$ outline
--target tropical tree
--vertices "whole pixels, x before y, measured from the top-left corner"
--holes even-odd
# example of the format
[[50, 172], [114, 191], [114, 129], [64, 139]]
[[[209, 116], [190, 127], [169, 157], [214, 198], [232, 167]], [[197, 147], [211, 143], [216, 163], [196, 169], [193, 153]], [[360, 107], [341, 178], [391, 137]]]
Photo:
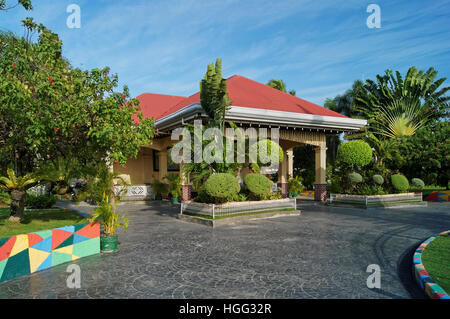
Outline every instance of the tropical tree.
[[286, 93], [288, 93], [294, 96], [296, 95], [296, 91], [295, 90], [291, 90], [287, 91], [285, 82], [282, 80], [272, 79], [266, 84], [269, 86], [276, 89]]
[[18, 222], [23, 220], [24, 205], [26, 194], [26, 190], [32, 187], [36, 184], [37, 180], [32, 174], [28, 174], [22, 177], [16, 177], [15, 172], [9, 168], [7, 171], [7, 176], [0, 177], [0, 189], [9, 193], [11, 198], [10, 209], [10, 216], [9, 220], [14, 222]]
[[434, 68], [430, 68], [426, 72], [415, 67], [411, 67], [404, 78], [398, 71], [386, 70], [384, 75], [376, 75], [376, 81], [367, 80], [362, 90], [358, 91], [356, 97], [359, 104], [356, 109], [363, 114], [365, 118], [369, 119], [369, 131], [378, 136], [382, 135], [392, 137], [411, 136], [421, 127], [431, 122], [448, 116], [450, 96], [446, 95], [450, 87], [440, 88], [447, 78], [441, 78], [436, 80], [437, 72]]
[[363, 115], [356, 109], [360, 104], [356, 98], [356, 96], [362, 97], [364, 94], [363, 82], [357, 79], [353, 84], [351, 89], [347, 90], [344, 94], [338, 95], [332, 99], [328, 98], [325, 102], [324, 107], [349, 117], [360, 117]]
[[201, 105], [205, 112], [224, 133], [225, 128], [225, 119], [226, 113], [231, 105], [231, 101], [229, 98], [226, 80], [222, 76], [222, 59], [217, 57], [216, 64], [209, 64], [204, 78], [200, 83], [200, 93]]

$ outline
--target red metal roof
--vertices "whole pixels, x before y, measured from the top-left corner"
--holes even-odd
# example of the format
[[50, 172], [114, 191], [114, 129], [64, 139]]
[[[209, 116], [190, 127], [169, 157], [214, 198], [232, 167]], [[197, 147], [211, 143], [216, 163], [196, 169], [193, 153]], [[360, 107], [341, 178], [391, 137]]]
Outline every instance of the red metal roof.
[[[227, 79], [228, 92], [233, 106], [245, 107], [307, 114], [323, 116], [340, 117], [346, 118], [346, 116], [302, 99], [283, 92], [263, 84], [238, 75], [235, 75]], [[145, 93], [137, 97], [140, 101], [141, 108], [145, 117], [153, 117], [158, 120], [194, 103], [200, 103], [200, 94], [199, 92], [189, 97], [185, 97]]]

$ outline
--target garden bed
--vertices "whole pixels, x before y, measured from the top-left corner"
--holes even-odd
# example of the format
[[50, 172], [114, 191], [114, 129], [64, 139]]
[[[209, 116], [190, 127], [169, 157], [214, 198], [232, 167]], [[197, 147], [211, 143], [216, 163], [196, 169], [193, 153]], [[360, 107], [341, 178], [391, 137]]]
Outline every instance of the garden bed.
[[239, 220], [243, 220], [251, 218], [262, 218], [277, 215], [299, 215], [296, 205], [296, 199], [289, 199], [256, 201], [232, 202], [222, 204], [210, 204], [191, 202], [183, 202], [181, 205], [179, 218], [187, 221], [196, 222], [206, 225], [212, 226], [222, 224], [229, 224]]
[[404, 205], [413, 205], [426, 206], [427, 202], [423, 202], [421, 193], [403, 193], [401, 194], [373, 195], [360, 195], [338, 194], [330, 194], [330, 198], [327, 202], [328, 205], [337, 206], [351, 206], [363, 208], [380, 207], [396, 207]]

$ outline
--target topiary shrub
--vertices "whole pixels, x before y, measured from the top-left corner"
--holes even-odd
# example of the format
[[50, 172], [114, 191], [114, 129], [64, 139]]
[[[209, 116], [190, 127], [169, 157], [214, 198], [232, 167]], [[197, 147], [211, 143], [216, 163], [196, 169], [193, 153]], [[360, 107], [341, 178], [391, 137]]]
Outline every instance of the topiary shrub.
[[384, 182], [384, 178], [380, 175], [373, 175], [372, 179], [374, 183], [378, 185], [382, 185]]
[[409, 183], [406, 177], [400, 174], [395, 174], [391, 176], [391, 180], [393, 188], [398, 191], [400, 192], [404, 192], [408, 190], [409, 188]]
[[363, 141], [357, 140], [359, 141], [351, 141], [343, 144], [338, 148], [337, 155], [336, 159], [339, 164], [343, 164], [347, 166], [354, 166], [363, 167], [369, 164], [372, 160], [372, 149], [368, 144]]
[[425, 187], [425, 184], [421, 179], [417, 178], [413, 178], [411, 181], [411, 185], [415, 188], [421, 190]]
[[231, 174], [223, 173], [216, 173], [218, 174], [211, 175], [205, 183], [204, 186], [205, 192], [209, 195], [219, 200], [217, 201], [224, 201], [228, 199], [228, 198], [232, 198], [240, 192], [240, 187], [239, 183], [236, 178], [236, 177]]
[[245, 176], [244, 181], [245, 184], [248, 189], [251, 193], [257, 197], [261, 198], [266, 196], [270, 194], [272, 191], [273, 182], [265, 176], [260, 174], [253, 173]]
[[348, 176], [349, 181], [354, 184], [361, 183], [363, 181], [363, 177], [358, 173], [352, 172], [354, 173], [350, 173]]

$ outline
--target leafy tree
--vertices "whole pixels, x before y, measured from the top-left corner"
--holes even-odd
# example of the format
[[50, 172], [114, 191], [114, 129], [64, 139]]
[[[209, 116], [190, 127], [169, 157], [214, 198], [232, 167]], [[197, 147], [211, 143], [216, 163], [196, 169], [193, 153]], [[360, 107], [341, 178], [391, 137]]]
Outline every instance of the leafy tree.
[[396, 144], [402, 159], [391, 165], [398, 165], [401, 172], [405, 174], [409, 179], [416, 178], [420, 178], [428, 184], [436, 184], [442, 186], [447, 186], [450, 179], [450, 163], [449, 159], [450, 153], [450, 145], [449, 141], [450, 135], [450, 126], [449, 122], [437, 122], [432, 125], [420, 129], [413, 136], [402, 139]]
[[360, 103], [356, 98], [356, 95], [360, 97], [364, 94], [363, 87], [363, 82], [357, 79], [353, 84], [351, 89], [347, 90], [344, 94], [338, 95], [332, 99], [328, 98], [325, 102], [324, 107], [349, 117], [361, 117], [362, 114], [357, 110]]
[[57, 35], [41, 25], [37, 26], [31, 19], [25, 22], [29, 31], [38, 31], [40, 35], [37, 42], [31, 42], [24, 38], [19, 38], [11, 34], [0, 33], [0, 148], [7, 161], [14, 166], [18, 176], [34, 171], [39, 162], [45, 162], [62, 157], [77, 157], [84, 164], [108, 159], [124, 165], [128, 158], [136, 156], [141, 146], [149, 144], [154, 135], [153, 120], [143, 118], [137, 98], [128, 100], [129, 92], [126, 86], [122, 92], [114, 91], [118, 84], [118, 75], [109, 75], [109, 68], [86, 71], [73, 68], [62, 56], [61, 48], [62, 44]]
[[[30, 17], [23, 21], [27, 31], [27, 38], [20, 38], [10, 33], [0, 33], [0, 148], [1, 162], [4, 171], [6, 166], [13, 167], [18, 176], [24, 176], [51, 161], [55, 162], [59, 158], [77, 158], [82, 165], [91, 166], [95, 163], [107, 161], [124, 164], [128, 158], [136, 156], [141, 146], [150, 144], [154, 135], [153, 120], [143, 118], [137, 99], [129, 99], [129, 92], [126, 86], [122, 92], [117, 92], [118, 76], [109, 74], [108, 68], [85, 71], [72, 67], [62, 55], [62, 44], [57, 35], [53, 33], [42, 25], [36, 25]], [[31, 36], [35, 33], [39, 33], [38, 41], [32, 41]]]
[[222, 76], [222, 59], [217, 58], [215, 66], [213, 64], [209, 64], [204, 78], [200, 83], [200, 90], [201, 106], [209, 117], [214, 120], [215, 124], [218, 125], [223, 133], [225, 128], [225, 115], [231, 105], [231, 101], [229, 98], [226, 80]]
[[5, 0], [0, 0], [0, 11], [4, 11], [8, 10], [21, 6], [25, 9], [27, 10], [31, 10], [33, 9], [32, 5], [31, 0], [17, 0], [15, 4], [9, 5], [6, 3], [9, 1]]

